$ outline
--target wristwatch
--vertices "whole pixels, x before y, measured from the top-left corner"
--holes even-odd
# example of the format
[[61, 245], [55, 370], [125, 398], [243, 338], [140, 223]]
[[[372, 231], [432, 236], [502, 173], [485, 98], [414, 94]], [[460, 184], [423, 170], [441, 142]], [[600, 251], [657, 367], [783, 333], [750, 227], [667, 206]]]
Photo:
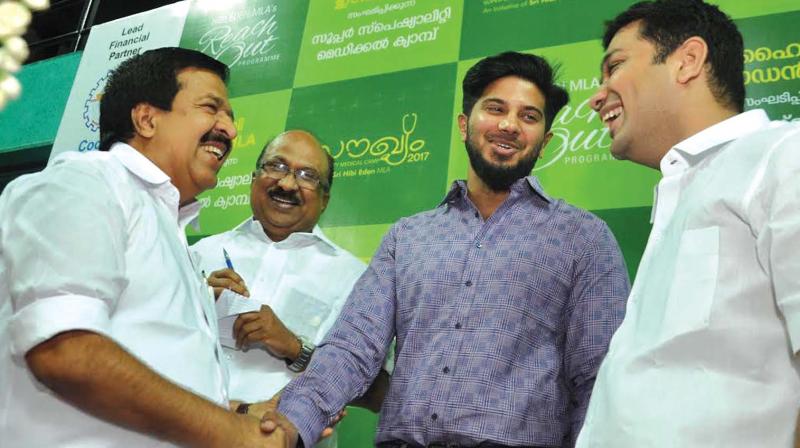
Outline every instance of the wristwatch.
[[287, 360], [287, 368], [293, 372], [302, 372], [306, 368], [310, 361], [316, 346], [304, 337], [298, 335], [298, 340], [301, 345], [300, 355], [292, 362]]

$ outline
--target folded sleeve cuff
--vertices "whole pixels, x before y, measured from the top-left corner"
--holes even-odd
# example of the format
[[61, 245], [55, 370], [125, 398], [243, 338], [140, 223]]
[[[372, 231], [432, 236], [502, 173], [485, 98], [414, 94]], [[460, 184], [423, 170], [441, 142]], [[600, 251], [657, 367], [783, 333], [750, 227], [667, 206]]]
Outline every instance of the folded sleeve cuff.
[[277, 410], [293, 423], [297, 429], [305, 447], [314, 447], [324, 428], [327, 420], [319, 409], [310, 399], [296, 395], [291, 397], [282, 396]]
[[9, 323], [11, 348], [13, 356], [24, 356], [30, 349], [60, 333], [75, 330], [85, 330], [105, 335], [109, 334], [109, 310], [107, 304], [103, 300], [86, 296], [76, 295], [63, 295], [39, 299], [26, 306], [13, 315]]

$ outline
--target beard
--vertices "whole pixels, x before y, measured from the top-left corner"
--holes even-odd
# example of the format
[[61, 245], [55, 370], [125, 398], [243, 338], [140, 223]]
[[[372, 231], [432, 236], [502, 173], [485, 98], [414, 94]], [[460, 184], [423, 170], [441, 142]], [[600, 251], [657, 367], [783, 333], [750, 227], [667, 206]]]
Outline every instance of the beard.
[[516, 165], [510, 166], [504, 166], [495, 164], [490, 161], [485, 159], [477, 148], [472, 143], [470, 133], [468, 129], [465, 146], [470, 162], [471, 166], [480, 179], [493, 191], [508, 191], [513, 183], [519, 179], [528, 176], [531, 172], [536, 163], [537, 157], [541, 150], [541, 142], [538, 143], [528, 155], [518, 161]]

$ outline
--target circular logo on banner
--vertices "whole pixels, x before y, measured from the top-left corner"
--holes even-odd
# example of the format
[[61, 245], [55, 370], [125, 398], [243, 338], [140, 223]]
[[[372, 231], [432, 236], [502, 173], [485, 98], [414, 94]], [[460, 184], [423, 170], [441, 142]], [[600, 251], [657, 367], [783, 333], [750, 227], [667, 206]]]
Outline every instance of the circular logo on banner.
[[90, 90], [87, 98], [84, 104], [83, 117], [85, 127], [93, 132], [99, 132], [100, 103], [106, 83], [110, 73], [110, 71], [98, 80], [94, 87]]

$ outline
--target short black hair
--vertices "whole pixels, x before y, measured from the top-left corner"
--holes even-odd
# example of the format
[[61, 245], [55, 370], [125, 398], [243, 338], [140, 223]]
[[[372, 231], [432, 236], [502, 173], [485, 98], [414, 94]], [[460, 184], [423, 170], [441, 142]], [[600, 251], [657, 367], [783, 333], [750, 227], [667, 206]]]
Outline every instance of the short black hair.
[[[325, 154], [328, 166], [327, 181], [326, 183], [320, 183], [324, 191], [329, 193], [333, 182], [334, 167], [335, 163], [333, 158], [329, 151], [325, 150], [317, 136], [306, 130], [298, 129], [294, 129], [290, 131], [301, 131], [306, 133], [313, 137], [319, 144], [320, 150]], [[256, 170], [260, 169], [261, 161], [267, 151], [276, 138], [284, 134], [285, 132], [275, 137], [271, 138], [263, 147], [256, 160]]]
[[744, 49], [742, 36], [730, 17], [720, 10], [717, 6], [708, 4], [701, 0], [655, 0], [636, 3], [607, 23], [603, 39], [603, 48], [607, 49], [612, 39], [620, 29], [636, 21], [641, 21], [639, 32], [640, 36], [654, 45], [657, 51], [653, 63], [661, 63], [690, 37], [697, 36], [703, 39], [708, 47], [709, 87], [718, 103], [739, 112], [743, 111], [745, 95], [744, 78]]
[[469, 116], [475, 104], [483, 94], [488, 85], [498, 79], [509, 76], [517, 77], [531, 82], [541, 91], [545, 98], [545, 131], [549, 130], [556, 114], [568, 102], [569, 98], [567, 91], [554, 83], [554, 75], [558, 68], [553, 68], [544, 58], [534, 55], [515, 52], [505, 52], [500, 54], [484, 58], [471, 67], [467, 72], [462, 83], [463, 95], [462, 110], [463, 114]]
[[223, 82], [227, 82], [229, 71], [227, 65], [198, 51], [174, 47], [164, 47], [146, 51], [123, 62], [111, 72], [100, 102], [100, 151], [108, 151], [114, 142], [126, 142], [133, 138], [134, 130], [131, 118], [131, 110], [140, 103], [147, 103], [166, 111], [171, 110], [174, 98], [181, 87], [177, 79], [179, 72], [188, 68], [194, 68], [208, 70], [219, 76]]

